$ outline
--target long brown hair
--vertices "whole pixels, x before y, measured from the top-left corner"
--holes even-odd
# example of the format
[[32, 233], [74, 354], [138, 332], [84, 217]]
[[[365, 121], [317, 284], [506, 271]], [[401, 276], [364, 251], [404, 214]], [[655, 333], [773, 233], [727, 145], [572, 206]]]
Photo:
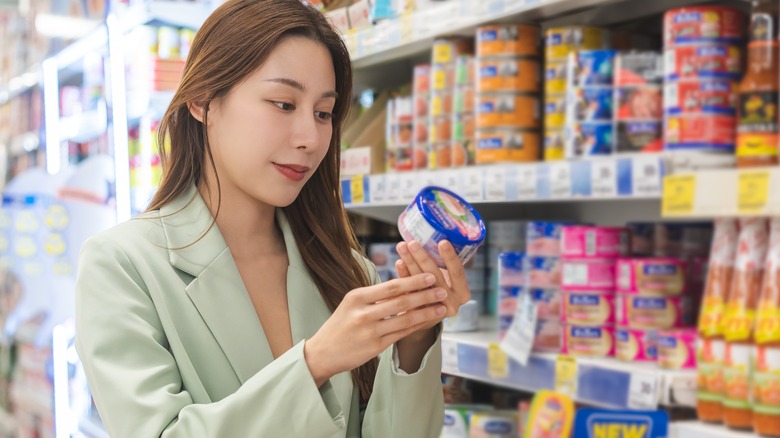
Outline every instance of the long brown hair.
[[[304, 261], [324, 300], [333, 312], [349, 290], [369, 285], [370, 281], [363, 265], [353, 254], [353, 250], [361, 251], [343, 206], [339, 179], [341, 126], [351, 105], [352, 75], [350, 58], [343, 41], [320, 12], [296, 0], [230, 0], [218, 8], [205, 22], [195, 37], [185, 66], [183, 78], [158, 128], [158, 145], [164, 168], [161, 184], [148, 209], [156, 210], [182, 195], [190, 186], [202, 183], [207, 155], [216, 176], [206, 128], [209, 104], [212, 100], [223, 98], [236, 85], [262, 65], [274, 48], [286, 37], [300, 36], [323, 44], [330, 53], [335, 71], [337, 100], [333, 113], [333, 134], [325, 158], [292, 204], [284, 209]], [[367, 401], [372, 391], [378, 361], [374, 359], [352, 371], [352, 381], [360, 391], [361, 401]], [[193, 117], [188, 105], [196, 102], [204, 106], [204, 122], [200, 122]], [[167, 149], [163, 144], [166, 138], [171, 142]], [[215, 181], [219, 189], [219, 177]]]

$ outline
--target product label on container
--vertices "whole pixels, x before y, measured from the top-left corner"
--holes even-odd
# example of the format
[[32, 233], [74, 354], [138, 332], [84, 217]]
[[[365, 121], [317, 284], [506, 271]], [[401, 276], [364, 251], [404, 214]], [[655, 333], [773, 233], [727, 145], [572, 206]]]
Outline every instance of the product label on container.
[[665, 77], [672, 80], [682, 79], [715, 78], [738, 79], [742, 74], [740, 49], [736, 46], [723, 44], [708, 44], [704, 45], [695, 45], [683, 46], [667, 49], [665, 53]]
[[606, 294], [567, 293], [565, 301], [565, 312], [563, 316], [564, 321], [576, 325], [603, 325], [614, 321], [614, 295]]
[[665, 141], [666, 149], [673, 150], [704, 150], [733, 151], [736, 139], [736, 119], [731, 115], [717, 115], [697, 114], [684, 116], [673, 116], [667, 115], [665, 123]]
[[725, 344], [722, 340], [717, 340], [702, 338], [697, 341], [698, 388], [697, 396], [700, 400], [711, 401], [721, 401], [725, 390], [724, 374]]
[[753, 396], [753, 411], [757, 413], [776, 416], [780, 414], [780, 348], [763, 346], [755, 346], [755, 369], [751, 381], [751, 393]]
[[591, 88], [580, 87], [569, 90], [568, 97], [567, 120], [581, 122], [604, 121], [611, 121], [613, 114], [613, 92], [611, 87]]
[[666, 45], [702, 42], [706, 43], [721, 42], [737, 44], [741, 43], [744, 27], [742, 14], [739, 10], [723, 7], [707, 6], [709, 7], [695, 7], [675, 9], [667, 12], [664, 18], [664, 40]]
[[755, 335], [756, 342], [761, 344], [777, 342], [780, 342], [780, 308], [774, 302], [764, 302], [759, 304], [756, 318]]
[[657, 333], [652, 330], [648, 331], [624, 328], [616, 330], [616, 357], [621, 360], [628, 361], [655, 361], [657, 358]]
[[664, 88], [664, 107], [668, 115], [682, 114], [687, 115], [700, 113], [709, 114], [722, 114], [732, 116], [736, 114], [738, 102], [738, 83], [724, 80], [710, 81], [668, 82]]
[[752, 372], [752, 363], [751, 358], [754, 347], [748, 344], [734, 344], [726, 342], [725, 351], [724, 372], [725, 390], [725, 396], [723, 402], [724, 406], [735, 409], [750, 409], [750, 383]]
[[780, 98], [780, 92], [752, 92], [740, 94], [740, 114], [738, 126], [737, 155], [743, 157], [772, 157], [778, 155], [778, 143], [780, 139], [778, 121], [778, 102]]
[[586, 156], [611, 154], [613, 149], [613, 139], [614, 127], [612, 123], [594, 122], [584, 122], [582, 123], [570, 123], [565, 129], [565, 154], [566, 158], [576, 158]]
[[658, 340], [658, 361], [661, 367], [669, 369], [679, 369], [688, 368], [695, 369], [696, 365], [695, 348], [696, 336], [694, 332], [685, 328], [684, 330], [673, 332], [660, 332]]
[[527, 281], [528, 287], [535, 288], [544, 288], [559, 287], [561, 283], [561, 276], [560, 259], [557, 257], [526, 256], [525, 272], [528, 274]]

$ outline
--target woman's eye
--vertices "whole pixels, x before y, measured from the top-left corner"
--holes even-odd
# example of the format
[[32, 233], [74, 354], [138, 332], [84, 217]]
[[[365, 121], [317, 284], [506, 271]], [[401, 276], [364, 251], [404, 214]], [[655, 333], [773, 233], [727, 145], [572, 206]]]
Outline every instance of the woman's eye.
[[331, 120], [334, 114], [327, 112], [322, 111], [318, 111], [314, 113], [316, 117], [324, 121]]
[[291, 111], [295, 109], [295, 107], [293, 104], [285, 102], [273, 102], [274, 105], [281, 109], [285, 111]]

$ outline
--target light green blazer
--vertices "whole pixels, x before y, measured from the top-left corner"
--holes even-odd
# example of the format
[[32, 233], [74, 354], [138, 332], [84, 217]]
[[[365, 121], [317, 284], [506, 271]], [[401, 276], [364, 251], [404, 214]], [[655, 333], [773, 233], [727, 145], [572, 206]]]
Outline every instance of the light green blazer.
[[[283, 212], [276, 217], [284, 236], [289, 260], [287, 288], [293, 347], [275, 361], [262, 328], [230, 252], [216, 225], [198, 240], [211, 223], [213, 217], [194, 186], [185, 195], [158, 211], [119, 225], [90, 239], [83, 247], [79, 267], [76, 304], [77, 348], [101, 417], [112, 437], [217, 437], [221, 438], [270, 437], [353, 437], [432, 438], [440, 435], [443, 418], [440, 339], [427, 353], [419, 371], [409, 376], [397, 369], [393, 359], [395, 346], [382, 353], [372, 396], [362, 416], [349, 372], [339, 374], [317, 389], [303, 355], [304, 340], [311, 337], [331, 314], [307, 271]], [[378, 281], [374, 266], [365, 261], [374, 281]]]

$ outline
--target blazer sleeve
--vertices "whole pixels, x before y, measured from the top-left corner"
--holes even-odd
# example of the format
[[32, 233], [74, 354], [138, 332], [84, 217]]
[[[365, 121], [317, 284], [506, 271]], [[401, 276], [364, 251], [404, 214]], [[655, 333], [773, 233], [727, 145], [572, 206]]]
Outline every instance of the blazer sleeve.
[[196, 405], [184, 384], [153, 302], [139, 273], [120, 246], [109, 238], [97, 237], [88, 241], [82, 251], [77, 282], [76, 322], [77, 334], [76, 345], [98, 410], [111, 437], [259, 437], [284, 436], [329, 437], [346, 428], [346, 419], [330, 382], [317, 388], [304, 358], [302, 341], [247, 381], [234, 393], [217, 402]]
[[[440, 327], [436, 341], [426, 353], [418, 371], [410, 375], [398, 368], [396, 345], [391, 346], [380, 355], [373, 392], [365, 411], [362, 426], [362, 436], [366, 438], [423, 438], [438, 437], [441, 433], [444, 417], [443, 390], [441, 380], [442, 360]], [[366, 262], [373, 284], [380, 282], [374, 266]]]

